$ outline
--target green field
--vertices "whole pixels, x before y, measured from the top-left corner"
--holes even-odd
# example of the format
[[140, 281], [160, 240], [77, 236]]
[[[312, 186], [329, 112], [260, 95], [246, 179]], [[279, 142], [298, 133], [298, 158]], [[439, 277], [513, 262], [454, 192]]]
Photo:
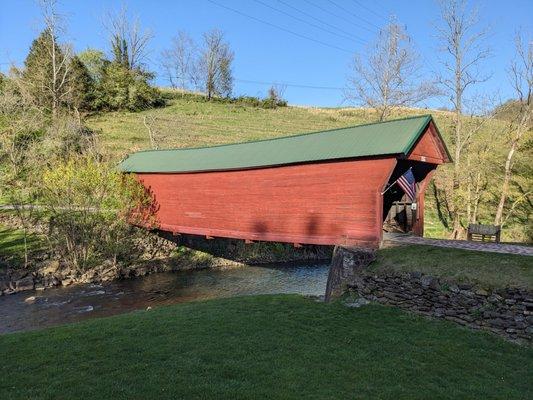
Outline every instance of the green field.
[[430, 320], [395, 309], [376, 305], [353, 309], [338, 304], [325, 304], [301, 297], [278, 295], [234, 298], [176, 305], [38, 331], [0, 336], [0, 398], [7, 399], [267, 399], [464, 399], [525, 399], [533, 397], [533, 389], [528, 378], [533, 374], [533, 349], [509, 343], [488, 333], [474, 332], [443, 321]]
[[[167, 107], [140, 112], [115, 112], [100, 114], [88, 118], [87, 123], [89, 127], [99, 133], [106, 153], [110, 154], [113, 159], [118, 159], [133, 151], [150, 148], [148, 130], [144, 123], [144, 116], [155, 117], [151, 125], [159, 147], [166, 148], [194, 147], [247, 141], [355, 125], [376, 121], [376, 116], [370, 109], [340, 108], [281, 107], [274, 109], [267, 109], [234, 103], [210, 102], [187, 98], [171, 100]], [[401, 117], [428, 114], [429, 110], [419, 109], [396, 110], [390, 119]], [[439, 126], [449, 126], [451, 119], [450, 113], [431, 110]]]

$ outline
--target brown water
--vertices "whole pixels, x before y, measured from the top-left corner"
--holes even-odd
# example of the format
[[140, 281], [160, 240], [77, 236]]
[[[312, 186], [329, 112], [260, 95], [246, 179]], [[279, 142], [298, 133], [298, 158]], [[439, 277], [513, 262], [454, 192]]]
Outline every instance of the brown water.
[[[309, 265], [288, 265], [251, 266], [235, 269], [189, 271], [153, 274], [145, 277], [119, 281], [102, 285], [91, 284], [19, 293], [0, 297], [0, 333], [4, 333], [35, 329], [93, 318], [119, 314], [137, 309], [196, 300], [244, 295], [290, 293], [319, 296], [324, 294], [328, 270], [328, 263]], [[35, 301], [31, 304], [24, 300], [35, 295]]]

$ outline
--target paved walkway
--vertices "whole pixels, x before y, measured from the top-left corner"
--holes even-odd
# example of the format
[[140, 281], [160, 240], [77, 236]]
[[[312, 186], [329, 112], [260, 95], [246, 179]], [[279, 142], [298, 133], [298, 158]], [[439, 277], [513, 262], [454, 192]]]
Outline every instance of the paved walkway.
[[427, 245], [450, 248], [455, 248], [469, 250], [489, 252], [513, 254], [529, 256], [533, 256], [533, 246], [528, 246], [477, 242], [460, 240], [433, 239], [403, 234], [384, 233], [384, 241], [402, 244], [416, 244]]

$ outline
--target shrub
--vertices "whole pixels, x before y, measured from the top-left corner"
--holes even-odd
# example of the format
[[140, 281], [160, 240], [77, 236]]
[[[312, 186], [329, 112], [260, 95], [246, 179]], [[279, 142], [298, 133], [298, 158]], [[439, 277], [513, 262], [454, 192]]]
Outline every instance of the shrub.
[[136, 111], [164, 105], [164, 100], [159, 90], [149, 84], [150, 75], [136, 70], [131, 70], [117, 63], [108, 63], [104, 68], [102, 77], [97, 87], [97, 96], [95, 100], [95, 108], [109, 110], [123, 110]]
[[48, 241], [52, 251], [78, 272], [108, 260], [114, 265], [121, 262], [127, 262], [140, 255], [142, 249], [138, 241], [139, 231], [129, 223], [149, 223], [148, 207], [150, 200], [142, 186], [132, 176], [126, 176], [102, 163], [85, 157], [71, 159], [46, 170], [43, 175], [41, 193], [41, 200], [49, 217]]

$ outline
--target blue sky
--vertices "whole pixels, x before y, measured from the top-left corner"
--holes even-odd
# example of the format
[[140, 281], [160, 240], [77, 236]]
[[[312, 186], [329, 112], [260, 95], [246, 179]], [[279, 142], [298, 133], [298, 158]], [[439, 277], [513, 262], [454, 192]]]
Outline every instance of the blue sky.
[[[155, 73], [160, 71], [159, 63], [161, 50], [169, 46], [172, 37], [179, 30], [185, 30], [198, 41], [204, 31], [217, 27], [223, 30], [235, 53], [234, 72], [236, 80], [234, 95], [265, 95], [269, 85], [245, 81], [284, 82], [307, 86], [342, 88], [345, 84], [349, 66], [353, 53], [363, 50], [365, 46], [362, 42], [373, 41], [377, 28], [383, 25], [390, 14], [405, 26], [421, 56], [426, 75], [431, 78], [439, 68], [439, 54], [434, 25], [438, 18], [438, 3], [432, 0], [282, 0], [212, 0], [247, 15], [244, 16], [205, 0], [175, 1], [160, 0], [148, 1], [62, 0], [59, 9], [68, 22], [64, 40], [72, 42], [77, 52], [91, 47], [106, 49], [106, 36], [101, 23], [104, 14], [111, 9], [118, 9], [125, 3], [131, 15], [139, 15], [143, 25], [155, 34], [151, 44], [150, 67]], [[533, 0], [472, 0], [471, 4], [479, 8], [482, 23], [491, 27], [490, 43], [495, 54], [484, 67], [485, 72], [492, 74], [491, 79], [471, 93], [498, 93], [504, 100], [512, 94], [506, 80], [506, 68], [513, 54], [513, 38], [518, 28], [524, 28], [531, 33], [533, 14]], [[24, 60], [32, 40], [38, 34], [40, 25], [39, 9], [35, 0], [0, 0], [0, 70], [6, 71], [10, 62], [20, 63]], [[327, 106], [345, 105], [342, 91], [337, 89], [314, 89], [288, 86], [284, 96], [293, 104]], [[356, 36], [359, 41], [338, 36], [296, 20], [285, 14], [297, 16], [330, 31], [332, 25], [342, 30], [335, 30], [340, 35]], [[431, 107], [448, 106], [445, 98], [431, 100], [427, 105]], [[304, 11], [309, 15], [300, 14], [294, 8]], [[280, 13], [261, 2], [286, 13]], [[157, 78], [158, 84], [165, 84], [161, 78]]]

